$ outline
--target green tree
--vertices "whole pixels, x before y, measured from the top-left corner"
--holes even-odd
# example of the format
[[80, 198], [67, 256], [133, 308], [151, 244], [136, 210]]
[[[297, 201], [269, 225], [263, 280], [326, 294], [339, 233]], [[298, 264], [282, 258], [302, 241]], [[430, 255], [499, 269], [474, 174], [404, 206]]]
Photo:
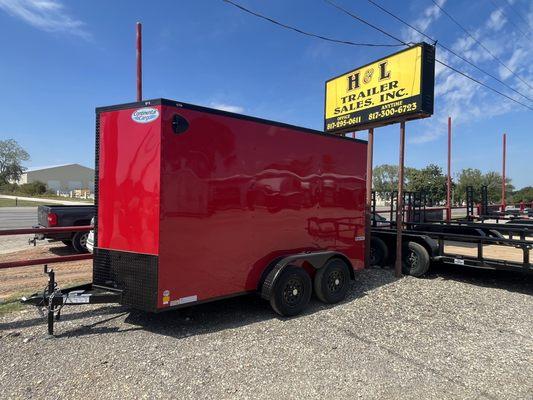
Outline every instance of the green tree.
[[433, 205], [446, 199], [446, 177], [442, 172], [442, 168], [434, 164], [430, 164], [422, 169], [412, 169], [409, 181], [409, 190], [417, 192], [421, 192], [425, 193], [429, 205]]
[[[487, 190], [488, 198], [489, 203], [497, 203], [501, 202], [502, 176], [499, 172], [490, 171], [484, 175], [482, 180], [483, 184], [487, 186]], [[513, 193], [514, 187], [511, 182], [511, 178], [506, 178], [506, 200], [510, 199], [510, 195]]]
[[398, 184], [398, 167], [393, 165], [384, 164], [378, 166], [373, 169], [373, 187], [376, 192], [383, 193], [388, 193], [394, 190], [397, 190]]
[[467, 168], [460, 171], [457, 176], [457, 186], [455, 191], [454, 196], [455, 201], [460, 203], [466, 201], [466, 189], [468, 186], [472, 186], [475, 193], [480, 193], [483, 182], [483, 174], [479, 169]]
[[6, 140], [0, 140], [0, 184], [4, 184], [10, 181], [17, 181], [25, 170], [25, 168], [21, 165], [23, 161], [28, 161], [30, 157], [28, 153], [13, 139]]
[[[383, 164], [378, 166], [373, 169], [373, 189], [381, 199], [386, 201], [390, 200], [390, 193], [398, 190], [398, 165]], [[417, 171], [415, 168], [405, 167], [404, 172], [404, 190], [410, 190], [410, 184], [413, 174]]]
[[516, 203], [523, 201], [527, 203], [533, 202], [533, 188], [532, 186], [528, 186], [521, 189], [514, 192], [513, 192], [511, 200]]
[[[466, 186], [472, 186], [474, 191], [474, 201], [479, 202], [481, 199], [481, 190], [482, 186], [486, 185], [488, 198], [489, 203], [499, 203], [501, 200], [501, 196], [502, 176], [498, 172], [490, 171], [484, 174], [478, 169], [467, 168], [462, 170], [458, 175], [458, 182], [457, 189], [455, 193], [455, 199], [460, 202], [466, 201]], [[506, 178], [506, 198], [509, 197], [514, 189], [510, 178]]]

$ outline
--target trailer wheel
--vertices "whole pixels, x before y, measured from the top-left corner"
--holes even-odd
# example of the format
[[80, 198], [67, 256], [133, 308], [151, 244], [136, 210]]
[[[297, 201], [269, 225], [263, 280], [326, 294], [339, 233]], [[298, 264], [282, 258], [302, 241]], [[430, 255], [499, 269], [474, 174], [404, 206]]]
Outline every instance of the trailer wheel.
[[86, 248], [87, 242], [87, 240], [89, 232], [87, 231], [83, 231], [85, 232], [77, 232], [73, 235], [72, 240], [72, 246], [76, 252], [81, 253], [87, 253], [88, 251], [87, 246]]
[[317, 296], [322, 302], [330, 304], [337, 303], [345, 299], [349, 287], [350, 277], [349, 267], [342, 259], [335, 258], [328, 261], [322, 268], [318, 269], [314, 279], [314, 289]]
[[403, 260], [402, 267], [404, 274], [419, 277], [423, 275], [427, 272], [429, 268], [430, 260], [429, 255], [427, 251], [423, 246], [418, 243], [410, 241], [404, 246], [403, 253]]
[[312, 293], [312, 286], [311, 279], [306, 271], [302, 268], [292, 265], [287, 265], [282, 271], [275, 282], [270, 299], [270, 303], [275, 312], [283, 316], [293, 316], [302, 312], [308, 304]]
[[370, 261], [369, 259], [370, 266], [383, 266], [388, 256], [388, 249], [386, 245], [382, 239], [376, 237], [372, 237], [370, 245]]

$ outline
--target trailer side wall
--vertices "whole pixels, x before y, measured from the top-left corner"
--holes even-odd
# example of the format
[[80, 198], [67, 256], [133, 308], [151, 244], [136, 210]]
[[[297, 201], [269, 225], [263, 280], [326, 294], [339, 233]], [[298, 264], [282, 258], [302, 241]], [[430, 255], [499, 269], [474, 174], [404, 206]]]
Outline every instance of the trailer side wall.
[[[268, 263], [277, 257], [304, 251], [337, 250], [347, 255], [357, 270], [363, 268], [366, 143], [229, 116], [182, 108], [162, 106], [160, 241], [158, 287], [158, 308], [194, 300], [203, 300], [256, 290], [261, 274]], [[188, 121], [189, 127], [184, 133], [175, 134], [172, 128], [172, 118], [177, 113]]]

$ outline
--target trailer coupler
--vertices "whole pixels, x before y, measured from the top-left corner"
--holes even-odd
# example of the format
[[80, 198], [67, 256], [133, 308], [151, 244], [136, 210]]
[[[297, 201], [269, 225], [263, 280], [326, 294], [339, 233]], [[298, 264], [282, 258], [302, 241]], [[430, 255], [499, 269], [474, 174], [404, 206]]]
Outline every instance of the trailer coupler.
[[44, 273], [48, 275], [48, 283], [42, 293], [36, 293], [28, 297], [22, 297], [21, 303], [36, 306], [40, 314], [44, 317], [46, 313], [48, 328], [48, 334], [53, 337], [54, 331], [54, 322], [60, 320], [61, 311], [64, 305], [70, 305], [96, 304], [113, 303], [119, 303], [122, 297], [122, 291], [94, 287], [92, 283], [85, 284], [72, 287], [61, 290], [55, 280], [55, 273], [53, 269], [49, 269], [46, 264], [44, 267]]

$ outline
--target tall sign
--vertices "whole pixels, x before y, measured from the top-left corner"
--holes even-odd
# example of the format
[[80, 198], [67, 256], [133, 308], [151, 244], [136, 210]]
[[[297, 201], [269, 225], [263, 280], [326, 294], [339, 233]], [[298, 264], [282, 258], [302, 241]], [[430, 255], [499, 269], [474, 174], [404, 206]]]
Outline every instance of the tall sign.
[[325, 131], [329, 133], [343, 133], [372, 128], [402, 121], [428, 117], [433, 114], [435, 57], [435, 47], [426, 43], [421, 43], [408, 48], [327, 81], [325, 87]]

